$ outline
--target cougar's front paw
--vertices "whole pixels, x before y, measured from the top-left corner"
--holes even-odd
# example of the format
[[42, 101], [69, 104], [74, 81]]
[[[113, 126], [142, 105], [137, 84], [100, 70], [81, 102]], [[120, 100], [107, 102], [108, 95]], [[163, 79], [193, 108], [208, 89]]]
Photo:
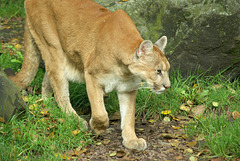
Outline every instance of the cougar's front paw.
[[137, 139], [136, 139], [125, 141], [123, 141], [123, 145], [127, 148], [133, 150], [143, 151], [144, 150], [147, 148], [147, 144], [145, 140], [141, 138]]
[[108, 116], [107, 118], [101, 119], [95, 119], [91, 118], [90, 121], [90, 125], [91, 129], [93, 129], [96, 134], [99, 135], [103, 133], [109, 125], [109, 121]]

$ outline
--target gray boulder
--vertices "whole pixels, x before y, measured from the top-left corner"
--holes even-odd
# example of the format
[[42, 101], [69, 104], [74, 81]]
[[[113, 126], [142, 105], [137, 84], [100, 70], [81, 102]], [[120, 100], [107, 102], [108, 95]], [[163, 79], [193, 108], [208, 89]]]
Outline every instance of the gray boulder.
[[181, 73], [186, 76], [189, 73], [205, 73], [208, 75], [215, 75], [221, 71], [225, 75], [231, 75], [231, 78], [235, 78], [240, 76], [240, 0], [178, 0], [180, 1], [172, 0], [131, 0], [125, 3], [116, 3], [113, 5], [107, 6], [109, 10], [123, 9], [128, 13], [135, 23], [141, 34], [145, 39], [149, 39], [155, 42], [161, 35], [166, 35], [169, 42], [165, 51], [166, 54], [169, 58], [172, 69], [176, 69], [180, 68]]
[[26, 105], [21, 96], [19, 90], [13, 82], [6, 76], [4, 72], [1, 71], [1, 68], [0, 70], [0, 117], [1, 117], [6, 121], [10, 120], [13, 116], [14, 115], [26, 109]]

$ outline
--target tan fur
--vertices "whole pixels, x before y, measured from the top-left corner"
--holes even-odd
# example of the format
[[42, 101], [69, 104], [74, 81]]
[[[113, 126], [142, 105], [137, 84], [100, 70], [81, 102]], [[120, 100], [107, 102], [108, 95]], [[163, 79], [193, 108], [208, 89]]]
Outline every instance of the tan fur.
[[37, 71], [41, 56], [45, 63], [47, 73], [44, 77], [42, 89], [42, 93], [43, 97], [47, 97], [53, 90], [56, 99], [63, 111], [72, 114], [77, 114], [70, 104], [68, 88], [68, 81], [86, 82], [88, 96], [91, 104], [92, 114], [90, 125], [93, 130], [98, 134], [102, 133], [108, 127], [109, 123], [108, 115], [104, 105], [103, 94], [116, 90], [118, 94], [122, 121], [121, 123], [123, 142], [124, 146], [131, 149], [143, 150], [147, 147], [145, 139], [138, 139], [135, 133], [135, 103], [137, 90], [143, 78], [157, 94], [170, 87], [170, 83], [168, 73], [170, 66], [163, 52], [167, 42], [167, 38], [163, 37], [154, 45], [148, 40], [143, 40], [129, 16], [123, 10], [118, 10], [113, 13], [90, 0], [25, 0], [26, 15], [25, 32], [25, 53], [22, 68], [16, 76], [11, 78], [21, 89], [26, 88], [33, 79]]

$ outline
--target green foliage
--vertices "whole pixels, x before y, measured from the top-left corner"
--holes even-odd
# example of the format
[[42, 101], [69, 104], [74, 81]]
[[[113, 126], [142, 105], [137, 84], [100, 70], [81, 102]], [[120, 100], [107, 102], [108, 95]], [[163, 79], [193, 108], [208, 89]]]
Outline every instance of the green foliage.
[[[10, 45], [7, 45], [4, 49], [3, 51], [2, 46], [0, 43], [0, 50], [2, 53], [2, 55], [0, 55], [0, 60], [1, 68], [6, 69], [6, 68], [10, 68], [15, 71], [19, 71], [21, 67], [23, 59], [23, 57], [22, 52], [17, 50], [14, 46]], [[9, 53], [11, 52], [12, 54]]]
[[[61, 160], [61, 154], [65, 153], [68, 149], [82, 148], [86, 145], [91, 143], [92, 141], [90, 137], [90, 134], [83, 130], [82, 129], [82, 124], [74, 116], [70, 116], [64, 113], [58, 108], [56, 103], [51, 98], [47, 101], [42, 104], [41, 102], [35, 103], [41, 97], [31, 96], [28, 103], [29, 109], [19, 117], [14, 117], [10, 122], [4, 123], [0, 123], [0, 129], [1, 133], [0, 138], [1, 149], [0, 158], [2, 160], [44, 160]], [[47, 108], [49, 110], [43, 114], [43, 110]], [[80, 130], [76, 134], [72, 133], [76, 130]]]
[[24, 0], [1, 0], [0, 7], [1, 8], [0, 13], [0, 17], [8, 18], [21, 16], [22, 17], [26, 16], [25, 15], [24, 6]]

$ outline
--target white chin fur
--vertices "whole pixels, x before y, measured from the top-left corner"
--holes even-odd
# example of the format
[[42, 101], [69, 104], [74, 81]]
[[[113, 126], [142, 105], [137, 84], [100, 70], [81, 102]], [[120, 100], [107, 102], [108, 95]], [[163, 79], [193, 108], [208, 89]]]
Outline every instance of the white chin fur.
[[159, 90], [154, 90], [153, 89], [154, 93], [158, 94], [162, 94], [165, 90], [165, 88], [163, 87]]

